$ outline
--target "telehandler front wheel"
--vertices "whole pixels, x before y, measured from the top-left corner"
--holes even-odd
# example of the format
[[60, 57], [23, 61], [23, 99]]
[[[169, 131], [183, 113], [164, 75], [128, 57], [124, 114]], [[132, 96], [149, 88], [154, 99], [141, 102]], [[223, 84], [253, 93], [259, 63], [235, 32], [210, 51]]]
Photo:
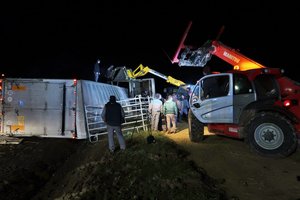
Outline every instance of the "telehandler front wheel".
[[195, 142], [199, 142], [203, 140], [204, 138], [204, 124], [199, 121], [194, 115], [191, 110], [189, 110], [188, 117], [188, 121], [189, 135], [190, 141]]

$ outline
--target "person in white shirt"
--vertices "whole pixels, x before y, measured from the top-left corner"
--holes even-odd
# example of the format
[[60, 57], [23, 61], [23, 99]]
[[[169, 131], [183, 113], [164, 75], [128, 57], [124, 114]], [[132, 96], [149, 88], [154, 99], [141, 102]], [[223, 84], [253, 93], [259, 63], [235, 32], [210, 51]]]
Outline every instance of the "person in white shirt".
[[151, 116], [151, 130], [156, 131], [158, 130], [158, 126], [160, 115], [162, 110], [162, 106], [163, 106], [161, 99], [160, 101], [161, 95], [158, 93], [156, 93], [153, 100], [150, 102], [148, 110]]

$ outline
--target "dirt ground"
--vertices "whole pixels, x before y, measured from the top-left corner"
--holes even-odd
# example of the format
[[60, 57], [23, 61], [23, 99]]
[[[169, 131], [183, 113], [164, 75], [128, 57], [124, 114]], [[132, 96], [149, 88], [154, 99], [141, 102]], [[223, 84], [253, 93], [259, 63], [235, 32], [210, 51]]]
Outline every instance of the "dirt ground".
[[213, 135], [205, 131], [206, 139], [200, 143], [191, 143], [188, 138], [188, 130], [184, 125], [180, 132], [168, 136], [178, 144], [188, 151], [191, 152], [190, 159], [194, 160], [199, 166], [203, 167], [210, 176], [224, 181], [224, 187], [229, 197], [236, 197], [241, 200], [300, 200], [300, 153], [299, 146], [295, 153], [288, 157], [283, 159], [278, 159], [263, 157], [251, 152], [246, 144], [242, 141], [220, 136]]
[[[241, 141], [219, 136], [211, 135], [208, 134], [206, 139], [200, 143], [191, 143], [188, 138], [188, 131], [184, 122], [179, 127], [180, 131], [175, 134], [166, 135], [190, 153], [189, 158], [195, 161], [197, 165], [204, 169], [211, 177], [215, 178], [221, 182], [228, 195], [229, 199], [252, 200], [295, 200], [300, 199], [300, 154], [299, 147], [294, 154], [287, 158], [282, 159], [266, 158], [249, 151], [247, 145]], [[81, 141], [61, 139], [37, 138], [25, 138], [22, 143], [15, 145], [0, 145], [0, 196], [2, 200], [11, 199], [17, 200], [22, 199], [55, 199], [60, 196], [66, 191], [71, 191], [80, 184], [80, 180], [89, 174], [83, 174], [79, 178], [77, 173], [73, 173], [75, 169], [87, 173], [90, 171], [82, 169], [91, 168], [95, 160], [100, 160], [106, 151], [107, 145], [106, 140], [93, 144], [86, 141]]]

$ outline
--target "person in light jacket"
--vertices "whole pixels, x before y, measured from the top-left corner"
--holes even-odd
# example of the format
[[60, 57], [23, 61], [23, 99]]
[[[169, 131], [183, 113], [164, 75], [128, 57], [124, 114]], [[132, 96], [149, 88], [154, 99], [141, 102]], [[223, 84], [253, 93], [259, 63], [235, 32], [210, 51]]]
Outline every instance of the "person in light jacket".
[[150, 102], [148, 110], [150, 115], [151, 115], [151, 130], [156, 131], [158, 131], [158, 126], [163, 105], [161, 99], [160, 101], [161, 95], [158, 93], [156, 93], [154, 99]]

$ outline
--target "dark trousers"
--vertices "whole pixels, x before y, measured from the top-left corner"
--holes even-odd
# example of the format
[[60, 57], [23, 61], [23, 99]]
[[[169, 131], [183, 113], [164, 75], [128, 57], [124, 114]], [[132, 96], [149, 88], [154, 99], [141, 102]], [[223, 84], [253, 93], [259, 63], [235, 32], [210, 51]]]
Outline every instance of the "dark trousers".
[[158, 129], [159, 131], [163, 131], [162, 124], [162, 115], [160, 114], [158, 125]]

